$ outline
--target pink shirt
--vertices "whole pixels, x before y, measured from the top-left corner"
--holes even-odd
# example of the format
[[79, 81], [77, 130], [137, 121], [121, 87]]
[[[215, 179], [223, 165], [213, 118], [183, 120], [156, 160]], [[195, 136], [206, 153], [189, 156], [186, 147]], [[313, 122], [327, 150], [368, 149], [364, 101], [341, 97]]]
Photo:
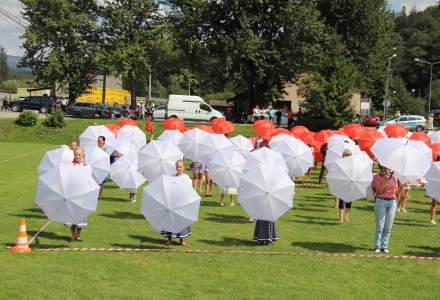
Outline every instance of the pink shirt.
[[[390, 199], [392, 198], [396, 198], [395, 194], [397, 190], [398, 186], [398, 182], [396, 177], [392, 175], [385, 187], [384, 191], [380, 194], [376, 194], [376, 197], [381, 198], [386, 198]], [[372, 186], [375, 191], [377, 190], [384, 180], [386, 180], [385, 177], [380, 174], [376, 174], [373, 178]]]
[[82, 160], [83, 161], [79, 161], [73, 160], [72, 163], [74, 166], [87, 166], [87, 164]]

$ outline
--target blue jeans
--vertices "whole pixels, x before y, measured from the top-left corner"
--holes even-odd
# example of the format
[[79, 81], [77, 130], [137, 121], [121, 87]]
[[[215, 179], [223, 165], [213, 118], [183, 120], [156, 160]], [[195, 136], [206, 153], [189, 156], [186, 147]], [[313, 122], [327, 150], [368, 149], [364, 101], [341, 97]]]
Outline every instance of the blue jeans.
[[388, 249], [392, 226], [394, 221], [395, 214], [397, 206], [397, 200], [384, 200], [380, 198], [376, 198], [375, 209], [376, 224], [375, 245], [375, 249]]

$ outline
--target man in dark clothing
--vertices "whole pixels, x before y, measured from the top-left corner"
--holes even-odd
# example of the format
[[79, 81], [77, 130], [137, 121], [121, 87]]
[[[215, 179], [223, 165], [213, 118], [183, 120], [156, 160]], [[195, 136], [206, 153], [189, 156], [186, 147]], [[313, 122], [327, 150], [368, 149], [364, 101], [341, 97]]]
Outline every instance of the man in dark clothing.
[[293, 113], [291, 109], [289, 109], [288, 112], [288, 129], [291, 129], [293, 125], [294, 117]]
[[279, 127], [281, 126], [281, 122], [282, 112], [279, 108], [275, 113], [276, 117], [276, 126]]

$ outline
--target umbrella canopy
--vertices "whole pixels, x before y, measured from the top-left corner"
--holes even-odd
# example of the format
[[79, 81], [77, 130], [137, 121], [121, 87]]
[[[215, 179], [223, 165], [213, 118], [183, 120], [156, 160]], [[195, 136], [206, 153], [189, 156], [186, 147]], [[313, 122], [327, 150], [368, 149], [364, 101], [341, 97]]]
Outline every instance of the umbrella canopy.
[[233, 145], [233, 149], [238, 152], [245, 157], [253, 150], [254, 150], [254, 146], [251, 140], [241, 135], [239, 135], [230, 139]]
[[328, 144], [328, 148], [325, 157], [324, 166], [329, 169], [331, 164], [338, 159], [342, 158], [343, 153], [346, 149], [347, 150], [351, 151], [352, 156], [353, 155], [362, 153], [361, 149], [355, 144], [354, 144], [344, 141], [337, 143]]
[[432, 159], [433, 161], [437, 161], [438, 160], [438, 156], [440, 152], [440, 144], [433, 144], [430, 146], [432, 153]]
[[280, 170], [286, 173], [288, 173], [289, 170], [283, 157], [280, 153], [277, 152], [266, 147], [264, 147], [250, 153], [247, 158], [244, 170], [246, 171], [251, 169], [257, 165], [261, 165], [260, 164], [269, 166], [271, 165]]
[[275, 136], [270, 140], [269, 145], [269, 147], [272, 148], [276, 146], [276, 145], [285, 141], [285, 140], [296, 139], [292, 134], [280, 134]]
[[408, 130], [403, 126], [399, 124], [390, 124], [386, 126], [385, 125], [384, 131], [387, 135], [388, 137], [393, 138], [401, 138], [406, 137], [407, 133], [408, 135]]
[[[432, 153], [430, 153], [431, 149], [422, 142], [418, 141], [411, 141], [405, 138], [384, 138], [377, 141], [373, 146], [371, 150], [380, 164], [394, 171], [398, 179], [403, 182], [409, 182], [413, 184], [417, 184], [417, 179], [423, 178], [431, 165]], [[429, 150], [425, 151], [425, 146]]]
[[200, 203], [201, 198], [192, 187], [192, 183], [188, 176], [174, 176], [162, 175], [149, 184], [144, 190], [142, 199], [141, 212], [150, 224], [156, 230], [177, 233], [197, 221]]
[[322, 144], [327, 143], [327, 140], [331, 137], [337, 134], [336, 133], [336, 132], [332, 130], [322, 130], [314, 134], [314, 140], [319, 143]]
[[176, 169], [175, 164], [177, 160], [183, 159], [183, 154], [175, 144], [170, 141], [162, 141], [159, 140], [151, 142], [141, 149], [138, 153], [138, 171], [150, 182], [162, 175], [176, 175]]
[[313, 146], [317, 144], [317, 143], [314, 139], [314, 134], [311, 132], [306, 132], [302, 134], [298, 137], [298, 138], [306, 144], [310, 146]]
[[270, 121], [266, 120], [257, 120], [253, 125], [254, 131], [255, 129], [256, 134], [262, 137], [266, 136], [269, 132], [272, 132], [275, 128], [274, 124]]
[[350, 124], [343, 127], [343, 128], [345, 132], [348, 136], [354, 140], [358, 140], [361, 136], [365, 130], [365, 127], [361, 126], [363, 125], [355, 124]]
[[432, 145], [432, 141], [430, 137], [425, 132], [419, 131], [421, 132], [413, 132], [410, 137], [410, 140], [422, 141], [423, 142], [427, 145], [429, 146]]
[[294, 134], [296, 138], [297, 137], [298, 137], [303, 134], [306, 133], [310, 132], [306, 127], [302, 126], [294, 126], [294, 127], [290, 129], [290, 132]]
[[206, 164], [207, 164], [214, 155], [216, 153], [220, 151], [233, 150], [233, 145], [231, 141], [227, 138], [226, 138], [224, 134], [208, 134], [198, 145], [199, 159]]
[[292, 135], [292, 136], [294, 135], [290, 133], [287, 129], [283, 128], [276, 128], [275, 130], [270, 133], [269, 141], [270, 140], [271, 140], [275, 137], [279, 135]]
[[99, 187], [92, 176], [91, 168], [87, 167], [68, 165], [59, 165], [39, 176], [36, 198], [35, 199], [36, 203], [50, 220], [56, 222], [76, 224], [83, 223], [87, 216], [96, 210], [99, 191]]
[[60, 164], [66, 164], [70, 165], [73, 161], [74, 157], [73, 151], [68, 148], [68, 147], [64, 145], [54, 150], [47, 151], [44, 156], [38, 167], [38, 171], [40, 175], [48, 171], [54, 167]]
[[222, 119], [220, 119], [224, 121], [219, 121], [214, 124], [213, 123], [212, 129], [215, 133], [222, 134], [228, 134], [232, 133], [235, 129], [235, 125], [232, 122]]
[[132, 126], [136, 126], [137, 128], [138, 124], [136, 121], [135, 121], [129, 118], [122, 118], [124, 119], [120, 120], [118, 124], [121, 128], [127, 125]]
[[425, 185], [426, 191], [428, 196], [440, 202], [440, 162], [435, 162], [434, 164], [433, 162], [425, 177], [426, 182]]
[[359, 146], [362, 151], [365, 151], [371, 154], [370, 150], [371, 148], [377, 140], [383, 138], [383, 136], [375, 129], [366, 129], [362, 134], [358, 140]]
[[291, 208], [293, 204], [294, 189], [295, 185], [286, 173], [280, 172], [278, 167], [273, 165], [255, 165], [254, 167], [243, 174], [240, 178], [240, 187], [238, 196], [238, 200], [243, 209], [248, 213], [251, 218], [260, 220], [275, 221]]
[[289, 176], [302, 176], [313, 166], [314, 162], [313, 154], [312, 149], [305, 144], [300, 140], [293, 137], [288, 137], [274, 143], [270, 142], [269, 145], [271, 149], [282, 154], [285, 161], [289, 170]]
[[239, 184], [240, 176], [242, 175], [246, 160], [243, 156], [236, 151], [232, 150], [227, 150], [225, 151], [216, 152], [208, 163], [208, 167], [211, 174], [212, 180], [217, 184], [223, 189], [228, 188], [238, 188]]
[[116, 138], [115, 134], [110, 129], [103, 125], [97, 126], [91, 126], [87, 127], [85, 131], [81, 134], [79, 138], [81, 147], [86, 148], [90, 147], [94, 147], [98, 145], [97, 142], [99, 136], [105, 136], [105, 141], [106, 151], [109, 155], [114, 151], [116, 142], [115, 138]]
[[428, 133], [428, 135], [431, 139], [432, 143], [436, 144], [440, 144], [440, 131], [432, 131]]
[[366, 198], [368, 186], [370, 186], [373, 179], [372, 169], [373, 165], [373, 161], [364, 157], [357, 155], [352, 155], [347, 157], [337, 159], [333, 162], [331, 167], [328, 171], [327, 180], [331, 194], [347, 202], [349, 202], [361, 199]]
[[184, 121], [178, 118], [170, 118], [166, 120], [165, 120], [163, 124], [164, 129], [169, 130], [178, 130], [182, 132], [184, 132], [186, 128], [185, 129], [185, 125]]
[[136, 126], [126, 125], [125, 126], [121, 128], [118, 132], [117, 139], [119, 140], [123, 140], [127, 142], [132, 143], [138, 150], [146, 144], [146, 136], [144, 132]]
[[202, 125], [198, 125], [194, 127], [202, 130], [206, 132], [212, 134], [210, 133], [214, 133], [213, 127], [212, 126]]
[[202, 130], [197, 128], [192, 128], [194, 129], [189, 130], [183, 134], [179, 144], [179, 148], [183, 153], [185, 157], [194, 161], [200, 161], [199, 145], [203, 139], [209, 135], [208, 133]]
[[92, 174], [97, 183], [100, 184], [104, 181], [109, 174], [111, 169], [110, 164], [110, 159], [108, 154], [99, 147], [95, 146], [96, 147], [90, 147], [85, 149], [85, 160], [88, 165], [92, 168]]
[[119, 130], [122, 127], [117, 124], [106, 124], [105, 127], [107, 128], [116, 135]]
[[121, 188], [132, 189], [136, 189], [146, 181], [145, 177], [137, 170], [138, 168], [137, 160], [131, 160], [124, 156], [120, 158], [115, 162], [111, 166], [111, 171], [110, 175], [112, 180]]
[[339, 144], [342, 142], [353, 144], [355, 144], [355, 143], [352, 139], [347, 136], [338, 134], [336, 134], [329, 138], [328, 139], [327, 141], [328, 147], [332, 147], [335, 144]]
[[169, 141], [173, 142], [176, 145], [178, 145], [182, 137], [182, 133], [178, 130], [165, 130], [158, 138], [158, 140]]

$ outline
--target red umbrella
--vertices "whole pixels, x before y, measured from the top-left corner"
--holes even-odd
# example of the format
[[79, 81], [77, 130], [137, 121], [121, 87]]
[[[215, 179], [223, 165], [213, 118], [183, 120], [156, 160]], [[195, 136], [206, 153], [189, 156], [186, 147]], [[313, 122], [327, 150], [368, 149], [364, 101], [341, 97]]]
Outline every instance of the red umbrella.
[[350, 124], [343, 127], [343, 128], [347, 135], [354, 140], [358, 140], [365, 130], [365, 127], [362, 126], [358, 124]]
[[209, 133], [214, 133], [213, 128], [211, 126], [203, 125], [198, 125], [194, 128], [196, 128], [200, 129]]
[[253, 127], [255, 131], [259, 136], [263, 137], [263, 135], [266, 135], [268, 130], [275, 130], [275, 127], [273, 123], [269, 121], [265, 120], [257, 120], [253, 125]]
[[432, 141], [430, 137], [424, 132], [420, 131], [421, 132], [413, 132], [411, 135], [410, 140], [414, 140], [423, 141], [426, 145], [430, 146], [432, 145]]
[[274, 137], [275, 136], [282, 134], [292, 135], [293, 134], [286, 129], [284, 128], [276, 128], [270, 135], [270, 139]]
[[274, 128], [268, 127], [267, 128], [261, 129], [260, 132], [262, 134], [259, 134], [264, 140], [265, 141], [268, 143], [271, 139], [273, 135], [276, 131], [278, 129]]
[[388, 137], [395, 138], [399, 138], [406, 137], [408, 130], [403, 126], [399, 124], [388, 124], [384, 129], [384, 130]]
[[184, 121], [178, 118], [170, 118], [166, 120], [165, 120], [163, 124], [164, 129], [169, 130], [178, 130], [182, 132], [186, 131], [185, 130], [185, 126]]
[[306, 144], [310, 146], [313, 146], [318, 144], [314, 139], [314, 135], [313, 133], [309, 131], [310, 132], [305, 132], [298, 137], [298, 138]]
[[294, 127], [289, 131], [294, 134], [294, 136], [298, 137], [305, 133], [310, 133], [310, 132], [306, 127], [302, 126], [296, 126]]
[[437, 161], [438, 156], [440, 153], [440, 144], [433, 144], [429, 147], [432, 149], [432, 158], [434, 162]]
[[370, 149], [374, 144], [377, 140], [383, 138], [383, 136], [375, 129], [366, 129], [362, 134], [358, 140], [358, 143], [361, 150], [366, 151], [369, 155], [371, 157], [375, 156], [371, 153]]
[[222, 134], [227, 134], [231, 133], [235, 130], [235, 126], [232, 122], [228, 121], [224, 120], [226, 121], [217, 122], [216, 121], [212, 127], [212, 129], [215, 133]]
[[215, 118], [210, 121], [210, 123], [213, 125], [217, 125], [215, 124], [220, 123], [226, 121], [225, 119], [221, 118]]
[[314, 138], [316, 142], [323, 144], [327, 142], [328, 138], [329, 138], [337, 133], [335, 131], [326, 129], [327, 130], [322, 130], [314, 134]]
[[117, 124], [108, 124], [106, 125], [105, 126], [116, 135], [118, 131], [118, 130], [122, 127]]
[[347, 136], [349, 135], [345, 132], [344, 128], [340, 128], [334, 132], [338, 135], [342, 135]]
[[120, 122], [118, 123], [120, 127], [122, 127], [126, 125], [137, 126], [138, 126], [138, 123], [137, 122], [133, 120], [128, 118], [123, 118], [125, 119], [120, 120]]

